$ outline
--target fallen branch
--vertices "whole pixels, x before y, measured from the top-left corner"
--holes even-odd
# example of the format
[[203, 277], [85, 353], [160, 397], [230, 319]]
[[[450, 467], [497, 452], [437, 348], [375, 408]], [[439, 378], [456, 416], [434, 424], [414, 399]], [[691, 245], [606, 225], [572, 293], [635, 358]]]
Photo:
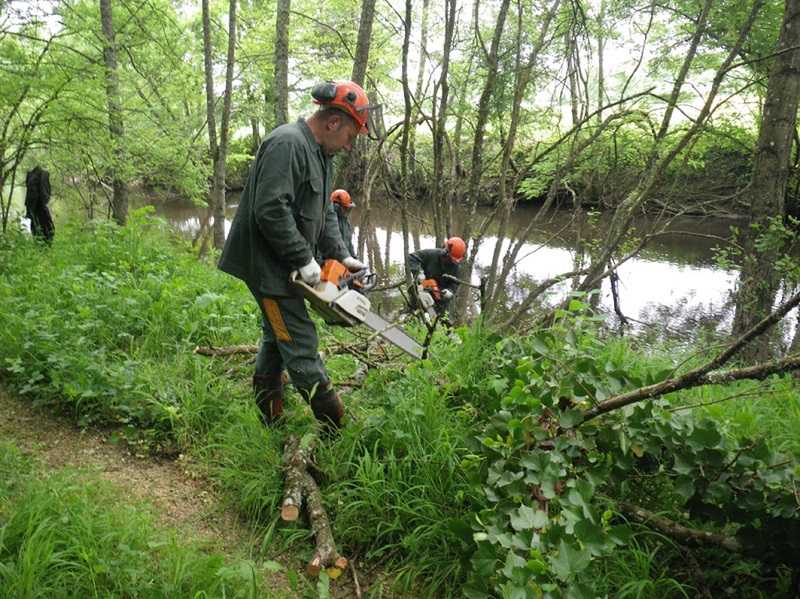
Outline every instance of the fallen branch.
[[222, 356], [228, 356], [238, 354], [258, 354], [258, 345], [235, 345], [237, 346], [219, 347], [208, 346], [204, 347], [198, 346], [192, 352], [200, 355], [213, 357]]
[[640, 507], [619, 502], [618, 506], [620, 510], [627, 518], [631, 519], [667, 536], [685, 547], [700, 548], [711, 548], [724, 549], [730, 552], [740, 554], [744, 553], [744, 547], [740, 539], [736, 536], [723, 533], [692, 529], [681, 525], [665, 517]]
[[304, 442], [295, 435], [290, 435], [286, 440], [283, 457], [286, 468], [286, 484], [280, 517], [285, 521], [293, 521], [299, 518], [301, 506], [305, 503], [311, 529], [316, 541], [316, 551], [306, 570], [310, 576], [318, 576], [324, 568], [334, 567], [340, 571], [347, 567], [348, 560], [338, 553], [327, 515], [324, 508], [321, 492], [314, 478], [309, 474], [309, 470], [319, 471], [310, 456], [314, 444], [313, 439], [306, 443], [307, 448], [303, 448]]
[[305, 569], [310, 576], [318, 577], [322, 570], [330, 566], [343, 570], [347, 565], [348, 561], [338, 553], [332, 533], [329, 520], [324, 508], [321, 493], [314, 479], [307, 472], [303, 474], [302, 484], [311, 528], [316, 540], [316, 553]]
[[303, 477], [306, 473], [308, 459], [305, 452], [302, 448], [298, 436], [290, 435], [286, 442], [283, 458], [286, 468], [286, 483], [281, 511], [281, 518], [286, 522], [298, 520], [302, 504], [303, 484]]

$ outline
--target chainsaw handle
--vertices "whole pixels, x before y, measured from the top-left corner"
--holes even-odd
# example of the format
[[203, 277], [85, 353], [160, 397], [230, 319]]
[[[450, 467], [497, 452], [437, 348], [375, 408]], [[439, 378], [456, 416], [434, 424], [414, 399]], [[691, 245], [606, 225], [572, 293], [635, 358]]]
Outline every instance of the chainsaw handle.
[[374, 289], [377, 285], [379, 281], [379, 277], [377, 273], [369, 273], [365, 274], [361, 282], [363, 287], [363, 292], [365, 293], [370, 291]]
[[342, 278], [337, 287], [340, 290], [345, 288], [349, 286], [352, 281], [360, 279], [366, 275], [368, 271], [365, 269], [363, 269], [358, 271], [352, 272], [346, 277]]

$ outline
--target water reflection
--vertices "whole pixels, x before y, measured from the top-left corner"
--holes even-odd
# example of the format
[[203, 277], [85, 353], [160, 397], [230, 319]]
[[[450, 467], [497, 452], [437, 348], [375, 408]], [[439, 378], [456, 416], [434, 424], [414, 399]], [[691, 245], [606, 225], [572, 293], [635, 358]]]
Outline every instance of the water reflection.
[[[676, 329], [703, 326], [713, 329], [728, 330], [730, 323], [730, 294], [739, 273], [720, 269], [715, 265], [713, 248], [730, 235], [730, 226], [742, 228], [743, 220], [682, 217], [675, 220], [667, 233], [657, 237], [640, 256], [622, 265], [619, 270], [620, 308], [635, 327], [654, 322], [671, 325]], [[513, 287], [527, 281], [538, 281], [573, 270], [575, 255], [575, 240], [580, 229], [585, 237], [604, 231], [607, 224], [602, 220], [574, 223], [569, 212], [557, 212], [543, 221], [523, 248], [510, 276], [509, 298], [512, 302], [523, 297], [523, 291]], [[354, 242], [359, 256], [365, 257], [375, 270], [394, 280], [383, 283], [400, 282], [405, 258], [398, 205], [390, 200], [373, 199], [369, 210], [356, 198], [357, 207], [351, 214]], [[170, 221], [179, 230], [199, 242], [210, 243], [211, 210], [187, 202], [172, 201], [155, 204], [156, 213]], [[411, 250], [434, 246], [432, 215], [424, 203], [413, 204], [410, 211]], [[498, 236], [489, 233], [478, 251], [473, 283], [490, 267]], [[513, 221], [518, 230], [524, 229], [535, 214], [535, 208], [519, 207]], [[612, 312], [613, 306], [610, 283], [605, 280], [600, 293], [600, 308]], [[237, 195], [229, 196], [227, 231], [236, 208]], [[549, 297], [554, 304], [568, 290], [564, 285]], [[643, 232], [651, 224], [640, 219], [632, 225]], [[464, 215], [457, 212], [454, 216], [457, 230]], [[395, 307], [391, 298], [386, 298], [388, 309]], [[509, 244], [509, 239], [503, 239], [503, 251]]]

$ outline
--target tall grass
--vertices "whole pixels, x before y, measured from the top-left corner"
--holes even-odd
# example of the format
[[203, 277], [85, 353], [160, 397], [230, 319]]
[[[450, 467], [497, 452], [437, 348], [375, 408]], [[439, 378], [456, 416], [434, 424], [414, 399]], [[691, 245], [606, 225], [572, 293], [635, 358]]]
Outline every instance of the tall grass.
[[243, 321], [256, 327], [257, 311], [247, 303], [244, 287], [230, 294], [231, 280], [169, 240], [157, 221], [150, 222], [145, 213], [132, 216], [130, 226], [123, 229], [107, 223], [67, 226], [50, 248], [43, 248], [26, 237], [10, 235], [0, 240], [0, 293], [5, 326], [0, 327], [0, 351], [3, 378], [19, 392], [32, 395], [38, 403], [60, 403], [73, 409], [80, 426], [120, 423], [169, 436], [184, 416], [195, 426], [203, 425], [186, 412], [212, 383], [211, 375], [198, 366], [204, 359], [191, 354], [196, 344], [242, 343]]
[[153, 524], [155, 514], [143, 506], [120, 502], [120, 493], [86, 472], [73, 470], [43, 475], [35, 463], [25, 459], [10, 444], [0, 444], [0, 593], [0, 597], [11, 599], [49, 597], [257, 597], [259, 590], [257, 568], [253, 562], [238, 560], [232, 562], [221, 553], [207, 552], [173, 532], [156, 529]]

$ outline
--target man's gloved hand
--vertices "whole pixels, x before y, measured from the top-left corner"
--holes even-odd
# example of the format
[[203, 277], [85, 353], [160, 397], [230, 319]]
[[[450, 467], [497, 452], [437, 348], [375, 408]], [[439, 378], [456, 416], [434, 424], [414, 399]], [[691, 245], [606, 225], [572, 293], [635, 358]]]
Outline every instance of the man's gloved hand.
[[353, 257], [348, 257], [343, 260], [342, 263], [350, 272], [355, 272], [367, 269], [367, 265], [357, 259]]
[[315, 259], [312, 259], [309, 263], [299, 269], [299, 275], [301, 280], [311, 286], [313, 286], [320, 282], [321, 268]]
[[448, 289], [444, 289], [440, 292], [443, 300], [448, 300], [452, 299], [453, 295], [452, 291]]
[[416, 276], [416, 280], [417, 284], [422, 284], [426, 279], [425, 274], [423, 273], [418, 273]]

